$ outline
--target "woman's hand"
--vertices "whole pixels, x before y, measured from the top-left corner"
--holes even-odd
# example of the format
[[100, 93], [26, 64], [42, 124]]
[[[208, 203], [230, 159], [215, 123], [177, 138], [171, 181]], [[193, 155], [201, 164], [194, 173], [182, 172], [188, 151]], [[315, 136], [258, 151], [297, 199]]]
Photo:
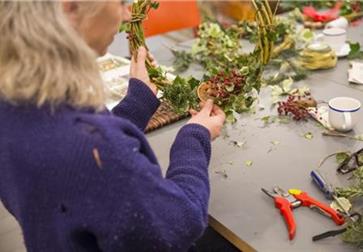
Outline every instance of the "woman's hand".
[[157, 87], [152, 83], [151, 83], [145, 64], [147, 53], [146, 49], [144, 47], [140, 47], [137, 54], [137, 58], [136, 61], [134, 57], [132, 57], [131, 64], [130, 73], [130, 77], [138, 79], [144, 82], [152, 91], [156, 96], [157, 91]]
[[151, 63], [152, 66], [156, 68], [158, 67], [158, 63], [153, 55], [148, 51], [148, 58], [150, 59]]
[[212, 141], [213, 140], [219, 136], [225, 120], [225, 114], [222, 109], [221, 109], [216, 105], [214, 105], [212, 100], [209, 99], [205, 104], [202, 104], [202, 108], [200, 112], [193, 110], [190, 111], [192, 117], [187, 123], [187, 124], [191, 124], [192, 123], [201, 125], [208, 129], [210, 133], [211, 137]]

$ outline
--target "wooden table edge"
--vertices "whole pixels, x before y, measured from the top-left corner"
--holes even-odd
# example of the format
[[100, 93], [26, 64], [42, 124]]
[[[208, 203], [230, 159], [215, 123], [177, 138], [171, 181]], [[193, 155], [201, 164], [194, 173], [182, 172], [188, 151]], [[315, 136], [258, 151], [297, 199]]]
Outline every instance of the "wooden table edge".
[[246, 242], [242, 240], [230, 230], [210, 215], [209, 214], [208, 219], [209, 225], [217, 232], [231, 243], [240, 250], [244, 252], [256, 252], [257, 250], [255, 249]]

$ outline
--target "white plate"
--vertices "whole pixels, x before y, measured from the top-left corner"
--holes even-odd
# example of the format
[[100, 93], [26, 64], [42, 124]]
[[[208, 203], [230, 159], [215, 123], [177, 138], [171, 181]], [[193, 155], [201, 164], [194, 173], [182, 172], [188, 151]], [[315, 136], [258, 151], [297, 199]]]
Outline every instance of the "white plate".
[[350, 50], [350, 45], [347, 43], [345, 43], [340, 49], [338, 52], [336, 52], [337, 57], [345, 57], [349, 54]]
[[[108, 53], [107, 54], [97, 59], [97, 61], [101, 69], [100, 71], [102, 78], [105, 83], [110, 88], [111, 94], [114, 89], [117, 93], [119, 92], [121, 97], [116, 99], [117, 98], [110, 97], [106, 102], [106, 107], [110, 110], [116, 106], [123, 99], [127, 92], [129, 76], [130, 66], [131, 62], [128, 59]], [[166, 77], [170, 80], [175, 80], [176, 76], [166, 71], [167, 72]], [[162, 96], [162, 92], [159, 90], [156, 97], [161, 98]]]

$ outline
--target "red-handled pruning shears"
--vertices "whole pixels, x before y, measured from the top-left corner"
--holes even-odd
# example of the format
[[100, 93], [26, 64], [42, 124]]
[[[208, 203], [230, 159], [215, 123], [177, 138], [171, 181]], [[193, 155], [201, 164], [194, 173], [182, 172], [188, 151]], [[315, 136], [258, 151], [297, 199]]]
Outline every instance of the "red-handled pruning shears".
[[[262, 189], [263, 192], [274, 199], [275, 207], [279, 209], [281, 214], [284, 218], [287, 225], [290, 240], [294, 239], [296, 232], [296, 225], [292, 211], [295, 208], [302, 206], [306, 206], [312, 208], [317, 208], [323, 213], [328, 216], [338, 225], [342, 225], [345, 221], [344, 217], [332, 208], [326, 204], [322, 203], [311, 197], [305, 192], [295, 189], [290, 189], [288, 194], [279, 187], [275, 187], [273, 193], [263, 188]], [[288, 198], [292, 198], [291, 195], [295, 198], [291, 199]]]
[[294, 189], [290, 189], [289, 192], [292, 195], [296, 198], [296, 200], [300, 201], [302, 206], [306, 206], [312, 208], [312, 207], [316, 207], [321, 210], [333, 220], [337, 225], [341, 225], [345, 223], [345, 220], [343, 216], [334, 209], [332, 208], [328, 205], [318, 201], [315, 199], [309, 196], [306, 192], [302, 192], [301, 190]]

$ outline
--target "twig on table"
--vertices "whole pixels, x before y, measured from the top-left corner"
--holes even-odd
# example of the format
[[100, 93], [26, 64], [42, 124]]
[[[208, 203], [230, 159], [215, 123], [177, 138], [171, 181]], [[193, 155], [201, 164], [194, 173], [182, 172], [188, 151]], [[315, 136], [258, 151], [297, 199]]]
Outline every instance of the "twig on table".
[[347, 135], [349, 134], [339, 133], [335, 131], [326, 131], [321, 134], [324, 136], [329, 136], [347, 138], [355, 140], [360, 140], [355, 137], [356, 136]]
[[337, 155], [337, 154], [345, 152], [350, 152], [348, 151], [339, 151], [328, 155], [321, 160], [318, 165], [318, 169], [319, 168], [324, 164], [326, 160], [332, 157]]
[[221, 175], [222, 177], [226, 179], [227, 177], [228, 179], [228, 175], [226, 171], [224, 170], [220, 171], [215, 171], [215, 174]]

